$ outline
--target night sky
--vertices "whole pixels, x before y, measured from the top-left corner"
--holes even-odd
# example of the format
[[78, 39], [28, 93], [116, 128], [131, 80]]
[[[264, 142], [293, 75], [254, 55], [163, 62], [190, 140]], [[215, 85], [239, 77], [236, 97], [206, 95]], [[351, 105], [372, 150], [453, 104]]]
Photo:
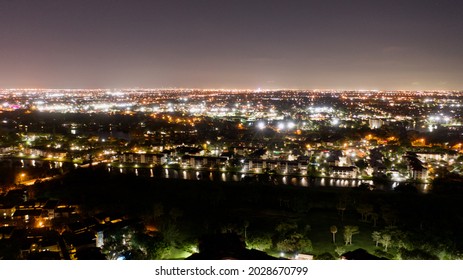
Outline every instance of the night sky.
[[45, 88], [109, 88], [132, 87], [159, 88], [163, 87], [218, 88], [380, 89], [410, 89], [414, 90], [437, 89], [463, 89], [463, 1], [459, 0], [269, 0], [19, 0], [0, 0], [0, 88], [36, 87]]

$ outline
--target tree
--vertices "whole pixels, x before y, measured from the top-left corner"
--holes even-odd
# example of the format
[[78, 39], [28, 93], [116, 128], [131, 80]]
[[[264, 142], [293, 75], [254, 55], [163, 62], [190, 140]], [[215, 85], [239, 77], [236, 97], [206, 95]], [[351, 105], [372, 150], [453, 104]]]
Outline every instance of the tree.
[[125, 252], [129, 250], [129, 246], [124, 241], [124, 237], [127, 232], [126, 230], [119, 229], [112, 232], [105, 233], [104, 244], [102, 248], [102, 252], [111, 260], [115, 260], [119, 257]]
[[275, 228], [278, 233], [277, 238], [278, 242], [276, 244], [277, 249], [283, 251], [288, 252], [286, 251], [294, 252], [299, 251], [308, 252], [312, 251], [312, 244], [310, 240], [306, 238], [304, 234], [297, 232], [298, 226], [296, 223], [281, 223]]
[[179, 243], [183, 241], [183, 237], [180, 231], [174, 222], [166, 222], [164, 223], [163, 223], [160, 229], [160, 231], [162, 234], [163, 239], [168, 245], [172, 246]]
[[401, 260], [439, 260], [439, 257], [433, 254], [421, 249], [407, 250], [403, 248], [399, 250]]
[[235, 224], [231, 223], [228, 223], [221, 226], [221, 233], [236, 233], [240, 232], [240, 227]]
[[346, 209], [346, 202], [340, 200], [337, 205], [337, 209], [339, 213], [341, 216], [341, 221], [343, 221], [344, 213], [344, 212]]
[[390, 226], [395, 226], [395, 225], [397, 221], [397, 215], [395, 210], [389, 205], [384, 205], [382, 206], [381, 207], [382, 217], [386, 224]]
[[367, 204], [364, 203], [360, 204], [359, 204], [356, 209], [359, 214], [360, 212], [361, 216], [361, 221], [367, 222], [367, 219], [369, 215], [373, 210], [373, 206], [371, 204]]
[[284, 239], [277, 243], [276, 246], [278, 250], [286, 252], [298, 252], [296, 251], [305, 252], [309, 252], [313, 250], [312, 244], [310, 240], [305, 238], [302, 234], [296, 233], [292, 233]]
[[377, 231], [374, 231], [372, 234], [372, 238], [375, 243], [375, 245], [377, 248], [381, 240], [381, 233]]
[[355, 162], [355, 166], [357, 166], [360, 170], [362, 173], [368, 166], [368, 164], [366, 160], [362, 159], [359, 160]]
[[344, 228], [344, 235], [345, 245], [351, 245], [352, 243], [352, 236], [359, 233], [359, 229], [358, 226], [346, 225]]
[[334, 225], [333, 224], [330, 228], [330, 232], [332, 233], [333, 243], [336, 243], [336, 239], [335, 236], [337, 232], [337, 227]]
[[344, 246], [339, 246], [341, 247], [336, 247], [335, 250], [336, 254], [339, 256], [343, 255], [347, 250], [346, 249]]
[[371, 218], [373, 222], [373, 227], [376, 227], [377, 226], [377, 222], [379, 218], [379, 215], [376, 213], [369, 213], [369, 215]]
[[383, 234], [380, 241], [383, 245], [385, 249], [386, 253], [387, 251], [389, 246], [391, 245], [392, 239], [391, 235], [387, 234]]
[[170, 255], [172, 247], [161, 237], [163, 236], [155, 236], [153, 237], [149, 237], [149, 241], [146, 245], [147, 257], [147, 259], [152, 260], [160, 259], [164, 259]]
[[164, 235], [158, 233], [153, 236], [141, 233], [135, 234], [134, 235], [131, 241], [131, 246], [139, 250], [144, 254], [144, 258], [150, 260], [165, 259], [170, 253], [172, 248], [170, 244], [164, 239]]
[[286, 234], [286, 233], [291, 231], [295, 231], [297, 228], [298, 227], [296, 223], [287, 223], [283, 222], [283, 223], [278, 224], [275, 230], [281, 234]]
[[253, 237], [252, 236], [247, 239], [246, 242], [249, 248], [258, 250], [263, 251], [270, 249], [273, 245], [271, 237], [267, 235], [263, 235], [259, 236]]

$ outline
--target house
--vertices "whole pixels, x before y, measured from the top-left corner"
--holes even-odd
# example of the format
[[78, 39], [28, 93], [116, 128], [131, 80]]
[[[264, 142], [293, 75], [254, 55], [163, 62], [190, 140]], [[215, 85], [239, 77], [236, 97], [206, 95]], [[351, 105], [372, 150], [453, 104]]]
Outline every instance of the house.
[[456, 151], [455, 153], [453, 150], [453, 153], [435, 152], [417, 152], [416, 154], [417, 158], [424, 162], [435, 161], [443, 161], [447, 162], [452, 159], [456, 159], [457, 157]]
[[59, 259], [64, 259], [61, 246], [59, 240], [59, 234], [56, 230], [40, 229], [26, 229], [24, 230], [17, 231], [14, 238], [20, 240], [21, 247], [20, 252], [21, 258], [27, 259], [32, 255], [43, 252], [51, 252], [59, 255]]
[[409, 173], [409, 177], [414, 180], [426, 180], [428, 176], [428, 169], [424, 167], [422, 162], [420, 161], [416, 155], [416, 154], [411, 153], [407, 153], [409, 154], [403, 158], [407, 161], [407, 168]]
[[307, 174], [308, 162], [304, 160], [294, 160], [290, 161], [286, 160], [270, 159], [250, 159], [244, 163], [244, 171], [247, 171], [257, 173], [262, 173], [268, 171], [272, 171], [277, 172], [283, 174]]
[[228, 159], [229, 158], [220, 156], [219, 157], [205, 156], [185, 155], [181, 157], [181, 166], [184, 168], [198, 168], [196, 169], [205, 168], [218, 168], [224, 166], [228, 160]]
[[76, 252], [85, 248], [93, 248], [95, 247], [96, 239], [95, 232], [93, 231], [84, 231], [86, 232], [82, 232], [75, 234], [68, 232], [62, 234], [64, 235], [62, 235], [66, 248], [71, 259], [75, 259], [76, 257], [75, 256]]
[[13, 224], [17, 226], [32, 227], [34, 227], [39, 220], [41, 219], [42, 215], [42, 209], [18, 209], [14, 212], [13, 217]]
[[426, 180], [428, 176], [428, 169], [419, 164], [414, 164], [409, 167], [410, 169], [410, 177], [415, 180]]
[[329, 168], [330, 176], [336, 178], [357, 178], [358, 172], [358, 168], [354, 166], [330, 166]]
[[89, 218], [83, 220], [71, 223], [66, 225], [66, 231], [76, 234], [77, 234], [89, 231], [93, 229], [99, 222], [95, 219], [93, 218]]
[[23, 153], [29, 155], [33, 156], [37, 156], [45, 158], [56, 158], [54, 159], [64, 158], [68, 155], [66, 150], [52, 149], [48, 149], [39, 147], [35, 148], [25, 148]]
[[9, 204], [0, 204], [0, 219], [1, 221], [5, 221], [10, 220], [13, 216], [13, 215], [16, 210], [16, 206]]
[[59, 201], [57, 200], [48, 200], [45, 204], [43, 208], [46, 212], [46, 217], [47, 215], [48, 219], [53, 219], [55, 216], [55, 210], [57, 207]]
[[163, 153], [125, 153], [117, 156], [119, 162], [124, 163], [144, 164], [148, 164], [161, 165], [167, 162], [167, 155]]
[[56, 209], [54, 211], [54, 217], [52, 218], [70, 218], [72, 215], [77, 214], [77, 210], [76, 206], [68, 205], [58, 205]]

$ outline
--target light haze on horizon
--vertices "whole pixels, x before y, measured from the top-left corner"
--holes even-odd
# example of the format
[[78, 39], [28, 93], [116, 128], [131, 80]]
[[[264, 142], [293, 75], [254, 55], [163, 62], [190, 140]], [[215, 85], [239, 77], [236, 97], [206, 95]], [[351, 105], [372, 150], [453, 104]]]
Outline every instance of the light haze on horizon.
[[160, 0], [156, 1], [140, 0], [70, 0], [66, 1], [50, 0], [33, 1], [21, 0], [0, 0], [0, 88], [176, 88], [305, 89], [427, 90], [463, 90], [463, 74], [463, 0], [380, 0], [376, 1], [360, 0], [234, 0]]

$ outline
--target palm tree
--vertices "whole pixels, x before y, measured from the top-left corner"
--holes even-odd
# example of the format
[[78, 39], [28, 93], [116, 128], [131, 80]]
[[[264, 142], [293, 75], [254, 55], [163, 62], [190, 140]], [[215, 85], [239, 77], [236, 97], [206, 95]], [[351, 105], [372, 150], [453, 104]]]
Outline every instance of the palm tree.
[[250, 221], [246, 220], [244, 222], [244, 239], [246, 242], [247, 238], [247, 229], [249, 226], [249, 222]]
[[334, 225], [333, 224], [330, 228], [330, 232], [332, 233], [333, 237], [333, 243], [337, 243], [335, 242], [336, 240], [335, 236], [337, 232], [337, 227]]
[[370, 213], [371, 218], [373, 222], [373, 227], [376, 227], [377, 226], [377, 222], [379, 218], [379, 215], [378, 214], [373, 212], [374, 213]]
[[341, 216], [341, 221], [343, 221], [344, 212], [346, 209], [346, 203], [343, 201], [339, 201], [337, 205], [337, 209]]

